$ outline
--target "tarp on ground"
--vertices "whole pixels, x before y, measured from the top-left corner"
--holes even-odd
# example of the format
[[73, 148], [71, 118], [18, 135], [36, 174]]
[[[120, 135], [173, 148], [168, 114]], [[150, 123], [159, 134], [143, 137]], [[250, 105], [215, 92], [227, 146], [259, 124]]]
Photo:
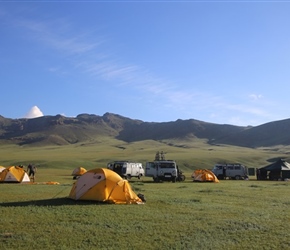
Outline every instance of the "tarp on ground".
[[80, 176], [87, 172], [88, 171], [84, 168], [82, 167], [78, 167], [74, 169], [71, 175], [74, 176]]
[[0, 182], [7, 183], [29, 183], [30, 181], [30, 179], [28, 175], [22, 167], [14, 166], [10, 166], [3, 170], [0, 174]]
[[142, 201], [132, 189], [128, 181], [123, 179], [115, 172], [109, 169], [99, 168], [88, 171], [78, 178], [76, 182], [74, 183], [69, 195], [69, 198], [76, 200], [88, 200], [97, 201], [116, 204], [142, 204]]
[[197, 169], [199, 170], [195, 170], [192, 175], [193, 181], [202, 182], [213, 182], [218, 183], [219, 181], [215, 174], [211, 171], [206, 169]]

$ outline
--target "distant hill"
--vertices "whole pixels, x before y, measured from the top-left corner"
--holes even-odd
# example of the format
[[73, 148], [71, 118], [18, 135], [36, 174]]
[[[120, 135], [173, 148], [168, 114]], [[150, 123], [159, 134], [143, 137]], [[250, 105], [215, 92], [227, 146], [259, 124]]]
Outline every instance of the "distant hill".
[[265, 146], [286, 145], [290, 145], [290, 119], [272, 122], [262, 125], [254, 127], [247, 127], [222, 124], [217, 124], [200, 121], [192, 119], [186, 120], [180, 120], [169, 122], [144, 122], [140, 120], [136, 120], [110, 113], [107, 113], [102, 116], [91, 114], [81, 114], [73, 118], [59, 115], [53, 116], [47, 116], [31, 119], [11, 119], [0, 116], [0, 143], [11, 143], [21, 145], [65, 145], [79, 143], [94, 142], [100, 137], [111, 137], [128, 142], [147, 140], [160, 140], [169, 139], [194, 140], [195, 138], [207, 140], [209, 144], [224, 144], [248, 147], [252, 148]]
[[218, 143], [233, 145], [248, 147], [254, 148], [259, 147], [268, 147], [278, 145], [290, 145], [290, 119], [283, 120], [271, 122], [244, 130], [237, 133], [225, 135], [218, 139]]

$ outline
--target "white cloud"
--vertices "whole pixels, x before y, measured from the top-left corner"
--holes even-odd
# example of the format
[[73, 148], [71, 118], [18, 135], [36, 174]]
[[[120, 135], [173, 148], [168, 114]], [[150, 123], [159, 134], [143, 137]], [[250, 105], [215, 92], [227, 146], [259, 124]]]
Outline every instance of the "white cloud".
[[250, 99], [255, 101], [256, 100], [261, 99], [263, 96], [260, 94], [250, 94], [249, 97]]
[[33, 106], [29, 111], [24, 117], [24, 118], [28, 118], [29, 119], [43, 116], [43, 114], [41, 110], [36, 106]]
[[46, 22], [36, 21], [28, 19], [17, 19], [19, 20], [14, 20], [14, 24], [25, 28], [30, 31], [34, 39], [37, 39], [54, 48], [59, 50], [64, 51], [70, 54], [80, 54], [90, 52], [100, 45], [103, 41], [99, 39], [98, 41], [90, 42], [85, 41], [84, 38], [86, 35], [85, 33], [77, 35], [76, 36], [74, 31], [73, 35], [67, 35], [72, 29], [70, 24], [66, 21], [64, 19], [60, 20], [56, 20], [53, 22]]

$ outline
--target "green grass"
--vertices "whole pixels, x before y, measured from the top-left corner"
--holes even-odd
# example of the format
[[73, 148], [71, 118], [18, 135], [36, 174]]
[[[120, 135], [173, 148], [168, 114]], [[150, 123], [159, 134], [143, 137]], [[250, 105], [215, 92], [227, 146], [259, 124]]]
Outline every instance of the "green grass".
[[[67, 198], [72, 186], [73, 181], [67, 170], [60, 170], [42, 169], [38, 174], [39, 184], [1, 184], [0, 206], [1, 210], [0, 239], [1, 249], [150, 249], [285, 249], [290, 248], [289, 236], [290, 204], [289, 192], [290, 182], [256, 181], [237, 181], [225, 180], [218, 183], [196, 183], [189, 179], [180, 183], [154, 183], [148, 178], [129, 181], [136, 193], [143, 193], [148, 201], [143, 205], [110, 205], [93, 202], [75, 201]], [[59, 181], [60, 185], [46, 185], [42, 183], [53, 179]]]
[[[290, 182], [256, 181], [253, 177], [248, 181], [237, 181], [225, 180], [218, 183], [194, 183], [190, 177], [193, 170], [199, 168], [211, 168], [218, 161], [239, 162], [251, 167], [259, 167], [267, 165], [267, 160], [282, 157], [287, 158], [288, 151], [287, 147], [264, 148], [258, 149], [208, 145], [200, 140], [194, 142], [174, 141], [149, 141], [126, 143], [117, 140], [100, 138], [97, 144], [77, 144], [66, 146], [57, 146], [35, 147], [8, 145], [1, 145], [0, 165], [4, 166], [33, 163], [38, 165], [36, 180], [37, 184], [0, 184], [0, 207], [1, 211], [0, 238], [1, 249], [195, 249], [289, 249], [290, 198], [289, 194]], [[175, 159], [187, 178], [185, 182], [177, 183], [153, 183], [151, 179], [145, 177], [140, 181], [134, 178], [130, 182], [135, 192], [144, 194], [147, 200], [145, 205], [105, 205], [93, 202], [77, 202], [67, 198], [73, 183], [71, 174], [75, 167], [83, 166], [88, 169], [103, 167], [110, 161], [126, 159], [138, 161], [143, 163], [154, 158], [156, 151], [165, 150], [167, 159]], [[61, 183], [58, 185], [45, 185], [49, 181]]]
[[31, 162], [45, 168], [72, 169], [76, 167], [82, 166], [86, 168], [105, 167], [108, 162], [116, 160], [128, 160], [137, 161], [143, 163], [154, 159], [156, 151], [164, 151], [166, 158], [176, 160], [182, 170], [190, 172], [194, 169], [203, 168], [207, 168], [211, 169], [216, 162], [236, 162], [241, 163], [249, 167], [261, 167], [270, 163], [266, 160], [278, 158], [288, 158], [289, 154], [289, 149], [284, 146], [278, 146], [274, 148], [268, 148], [254, 149], [222, 145], [216, 146], [207, 144], [202, 140], [198, 139], [195, 141], [181, 141], [177, 140], [151, 141], [152, 140], [130, 143], [128, 143], [110, 138], [99, 138], [96, 143], [79, 144], [75, 144], [64, 146], [49, 146], [37, 147], [10, 145], [0, 145], [1, 154], [0, 159], [0, 165], [6, 166], [22, 164], [27, 165]]

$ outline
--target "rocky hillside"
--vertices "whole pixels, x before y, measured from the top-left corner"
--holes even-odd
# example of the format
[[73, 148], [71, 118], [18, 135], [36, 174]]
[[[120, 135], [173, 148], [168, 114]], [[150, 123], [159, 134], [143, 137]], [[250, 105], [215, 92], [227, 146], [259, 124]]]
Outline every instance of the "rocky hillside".
[[192, 119], [188, 120], [180, 120], [169, 122], [145, 122], [124, 117], [116, 114], [107, 113], [102, 116], [86, 114], [81, 114], [73, 118], [59, 115], [53, 116], [47, 116], [31, 119], [11, 119], [0, 116], [0, 143], [13, 143], [21, 145], [27, 144], [36, 145], [64, 145], [82, 142], [93, 142], [99, 137], [111, 137], [128, 142], [147, 140], [179, 139], [183, 140], [198, 138], [207, 140], [209, 144], [225, 144], [249, 147], [255, 147], [281, 145], [290, 145], [290, 119], [273, 122], [254, 127], [246, 127], [227, 125], [209, 123]]

